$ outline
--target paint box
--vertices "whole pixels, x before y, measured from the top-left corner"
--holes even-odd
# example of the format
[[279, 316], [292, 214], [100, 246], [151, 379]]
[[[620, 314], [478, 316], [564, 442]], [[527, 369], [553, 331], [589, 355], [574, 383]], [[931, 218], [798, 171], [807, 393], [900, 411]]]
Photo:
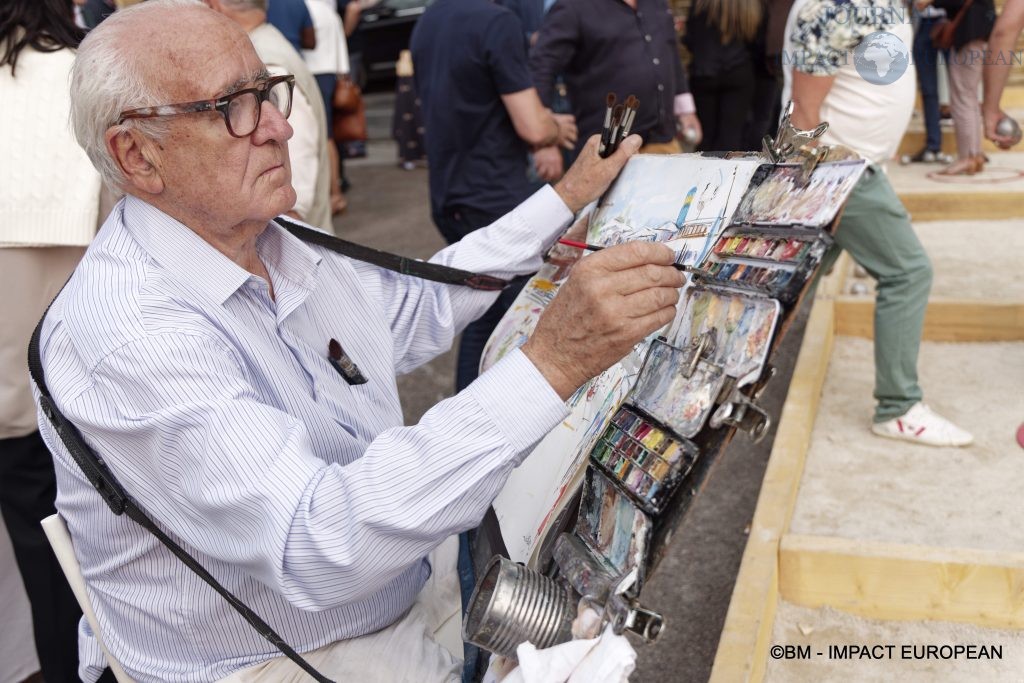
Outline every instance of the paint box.
[[635, 407], [627, 404], [622, 406], [615, 414], [590, 454], [591, 464], [600, 469], [633, 499], [645, 511], [653, 515], [660, 513], [668, 499], [691, 469], [698, 456], [698, 450], [693, 443], [677, 434]]
[[653, 524], [651, 519], [635, 505], [619, 486], [603, 473], [588, 467], [581, 498], [575, 533], [597, 557], [601, 558], [615, 576], [621, 576], [635, 568], [642, 574], [645, 568], [646, 558]]
[[824, 230], [807, 229], [800, 226], [781, 227], [771, 226], [731, 225], [722, 232], [705, 258], [697, 267], [694, 278], [699, 283], [728, 289], [762, 294], [788, 304], [793, 303], [799, 295], [805, 283], [814, 273], [833, 242], [831, 235]]

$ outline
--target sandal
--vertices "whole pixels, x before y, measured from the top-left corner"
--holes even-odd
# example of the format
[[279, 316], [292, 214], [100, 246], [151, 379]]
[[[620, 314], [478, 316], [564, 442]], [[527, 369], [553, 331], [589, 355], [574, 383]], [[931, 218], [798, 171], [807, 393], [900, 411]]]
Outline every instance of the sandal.
[[977, 161], [973, 156], [956, 160], [938, 172], [938, 175], [948, 176], [965, 175], [974, 175], [980, 170], [978, 166]]

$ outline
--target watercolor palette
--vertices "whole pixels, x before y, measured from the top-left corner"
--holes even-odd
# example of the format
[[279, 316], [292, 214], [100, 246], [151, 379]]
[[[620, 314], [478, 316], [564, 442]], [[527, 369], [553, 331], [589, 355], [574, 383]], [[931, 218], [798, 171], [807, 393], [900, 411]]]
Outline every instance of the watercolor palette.
[[679, 348], [657, 338], [652, 343], [638, 378], [630, 395], [630, 403], [683, 437], [690, 438], [702, 428], [726, 379], [722, 366], [702, 359], [697, 363], [693, 373], [687, 376], [690, 354], [688, 349]]
[[820, 163], [805, 182], [803, 178], [803, 167], [798, 164], [766, 164], [758, 167], [732, 219], [733, 224], [776, 225], [797, 225], [812, 228], [824, 228], [832, 222], [847, 199], [867, 166], [862, 160]]
[[603, 474], [593, 468], [588, 468], [583, 489], [575, 532], [593, 552], [607, 563], [616, 575], [623, 575], [635, 567], [643, 574], [652, 526], [652, 521], [646, 514], [632, 503], [628, 496]]
[[715, 342], [710, 360], [722, 366], [726, 375], [737, 379], [737, 386], [743, 386], [757, 379], [763, 369], [782, 307], [777, 300], [742, 293], [718, 291], [698, 286], [688, 291], [677, 326], [669, 337], [670, 342], [677, 347], [687, 347], [692, 340], [711, 333]]
[[641, 508], [652, 514], [658, 514], [678, 484], [690, 470], [698, 455], [697, 447], [691, 442], [678, 436], [627, 405], [618, 410], [592, 451], [590, 456], [593, 463], [607, 473], [638, 502]]
[[799, 237], [790, 238], [755, 234], [723, 234], [716, 242], [712, 250], [714, 254], [720, 258], [727, 257], [742, 257], [778, 263], [797, 263], [809, 253], [813, 245], [813, 241]]

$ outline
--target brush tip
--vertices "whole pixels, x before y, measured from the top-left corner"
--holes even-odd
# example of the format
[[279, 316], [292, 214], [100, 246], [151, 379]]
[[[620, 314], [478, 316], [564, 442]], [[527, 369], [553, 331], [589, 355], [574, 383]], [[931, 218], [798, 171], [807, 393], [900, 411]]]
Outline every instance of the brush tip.
[[608, 107], [613, 107], [616, 101], [616, 96], [613, 92], [609, 92], [606, 97], [606, 102]]

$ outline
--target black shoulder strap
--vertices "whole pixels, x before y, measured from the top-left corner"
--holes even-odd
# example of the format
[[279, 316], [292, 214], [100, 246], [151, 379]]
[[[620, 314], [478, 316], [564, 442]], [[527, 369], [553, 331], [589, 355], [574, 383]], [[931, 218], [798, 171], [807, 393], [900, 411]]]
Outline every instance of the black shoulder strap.
[[495, 277], [413, 259], [382, 251], [344, 240], [304, 226], [279, 216], [275, 221], [291, 233], [303, 241], [323, 247], [348, 257], [410, 276], [442, 283], [467, 286], [474, 289], [488, 291], [498, 291], [508, 286], [508, 281]]
[[[125, 514], [160, 540], [173, 554], [224, 598], [256, 631], [319, 683], [334, 683], [314, 668], [293, 649], [255, 612], [218, 582], [198, 561], [154, 523], [123, 488], [101, 457], [87, 445], [78, 430], [59, 410], [46, 385], [39, 347], [42, 324], [49, 310], [49, 306], [32, 333], [28, 350], [28, 363], [31, 376], [39, 391], [41, 408], [56, 433], [85, 476], [116, 515]], [[507, 286], [508, 282], [499, 278], [415, 260], [345, 241], [278, 217], [279, 223], [298, 238], [355, 259], [411, 276], [449, 284], [464, 285], [478, 290], [497, 291]]]

